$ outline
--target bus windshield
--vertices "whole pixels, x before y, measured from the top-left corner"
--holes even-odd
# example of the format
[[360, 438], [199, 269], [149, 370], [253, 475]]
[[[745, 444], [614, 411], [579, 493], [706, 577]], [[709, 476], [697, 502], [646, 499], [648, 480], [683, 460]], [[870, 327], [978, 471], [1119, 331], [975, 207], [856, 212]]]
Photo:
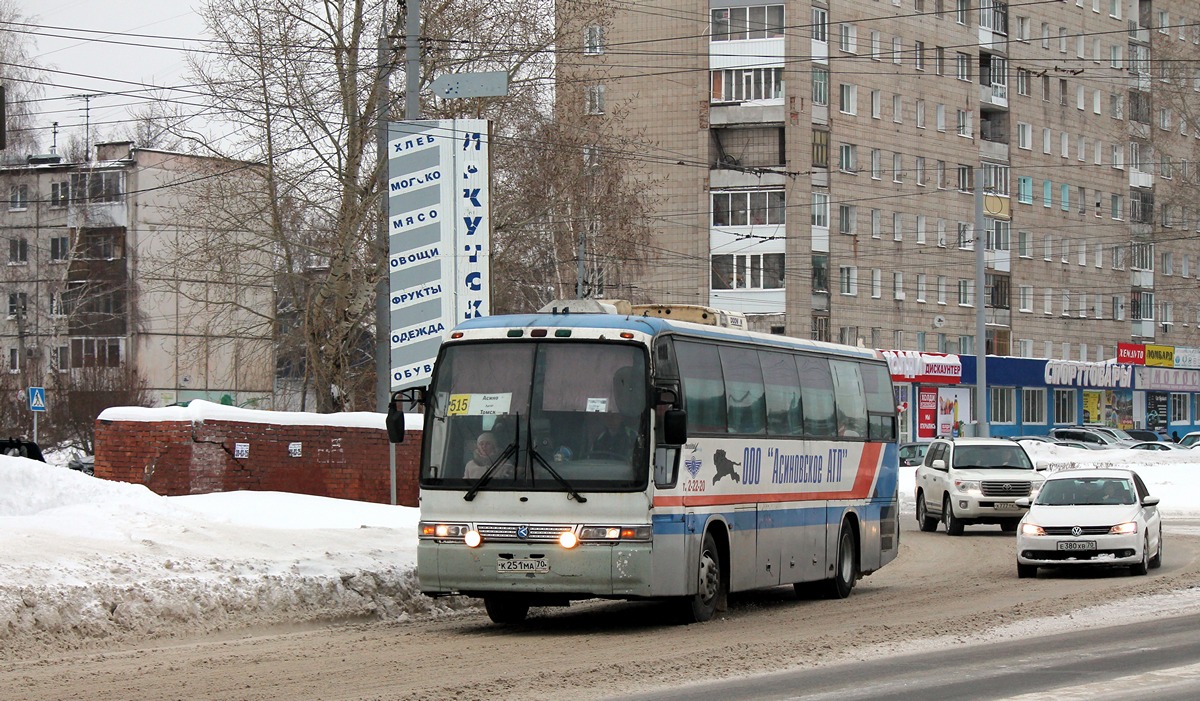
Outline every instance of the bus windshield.
[[646, 350], [638, 345], [587, 341], [523, 342], [502, 341], [445, 345], [431, 391], [421, 474], [421, 487], [472, 490], [614, 491], [644, 489], [647, 482], [648, 424]]

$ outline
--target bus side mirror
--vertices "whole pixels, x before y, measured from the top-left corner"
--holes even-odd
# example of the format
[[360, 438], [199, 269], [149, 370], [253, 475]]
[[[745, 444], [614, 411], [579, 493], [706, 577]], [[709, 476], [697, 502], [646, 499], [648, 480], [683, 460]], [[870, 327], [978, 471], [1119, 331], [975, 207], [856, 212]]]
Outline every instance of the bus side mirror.
[[403, 410], [399, 406], [399, 395], [393, 395], [389, 401], [387, 413], [385, 421], [388, 437], [390, 443], [402, 443], [404, 440], [405, 428], [405, 419]]
[[687, 416], [686, 411], [679, 409], [670, 409], [665, 412], [663, 419], [663, 429], [664, 443], [667, 445], [683, 445], [687, 440]]

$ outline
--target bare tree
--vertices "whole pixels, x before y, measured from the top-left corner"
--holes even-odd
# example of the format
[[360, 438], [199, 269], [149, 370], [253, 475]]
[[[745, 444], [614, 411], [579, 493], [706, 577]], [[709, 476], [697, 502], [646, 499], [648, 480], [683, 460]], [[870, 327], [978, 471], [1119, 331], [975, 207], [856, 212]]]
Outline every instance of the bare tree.
[[[43, 93], [41, 86], [43, 82], [40, 68], [34, 56], [34, 42], [31, 34], [14, 31], [0, 32], [0, 81], [5, 87], [7, 107], [6, 119], [7, 147], [0, 155], [0, 160], [7, 162], [19, 161], [29, 154], [37, 151], [39, 142], [38, 133], [34, 127], [34, 107], [36, 99]], [[11, 0], [0, 0], [0, 20], [7, 28], [31, 23], [31, 19], [21, 14]]]

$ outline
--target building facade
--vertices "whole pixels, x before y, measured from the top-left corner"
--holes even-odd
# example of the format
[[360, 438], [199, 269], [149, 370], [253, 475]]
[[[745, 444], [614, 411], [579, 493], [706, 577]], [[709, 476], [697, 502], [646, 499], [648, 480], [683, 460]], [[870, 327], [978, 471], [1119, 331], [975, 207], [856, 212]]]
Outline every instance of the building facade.
[[[1200, 129], [1189, 106], [1200, 99], [1193, 60], [1200, 54], [1200, 7], [1184, 0], [1074, 0], [1011, 4], [998, 0], [707, 0], [703, 2], [654, 0], [618, 8], [602, 21], [586, 20], [577, 27], [581, 48], [562, 61], [559, 100], [579, 100], [597, 120], [617, 116], [647, 144], [641, 158], [656, 182], [656, 237], [642, 288], [648, 301], [704, 304], [746, 313], [755, 329], [904, 351], [973, 354], [981, 342], [992, 355], [1094, 362], [1115, 359], [1118, 343], [1200, 346], [1200, 221], [1194, 157]], [[976, 299], [976, 246], [984, 246], [984, 295]], [[976, 305], [983, 305], [986, 339], [976, 339]]]
[[167, 405], [194, 399], [270, 408], [274, 373], [272, 330], [274, 300], [269, 271], [239, 243], [254, 239], [257, 223], [252, 212], [238, 217], [236, 227], [218, 223], [228, 220], [231, 199], [218, 196], [222, 184], [233, 187], [254, 166], [138, 147], [125, 142], [96, 145], [96, 161], [71, 164], [54, 155], [30, 157], [25, 163], [0, 167], [0, 190], [10, 197], [3, 217], [8, 256], [1, 282], [7, 315], [0, 318], [0, 345], [7, 370], [30, 384], [57, 387], [65, 377], [76, 377], [75, 387], [86, 390], [92, 368], [126, 368], [136, 370], [158, 404]]

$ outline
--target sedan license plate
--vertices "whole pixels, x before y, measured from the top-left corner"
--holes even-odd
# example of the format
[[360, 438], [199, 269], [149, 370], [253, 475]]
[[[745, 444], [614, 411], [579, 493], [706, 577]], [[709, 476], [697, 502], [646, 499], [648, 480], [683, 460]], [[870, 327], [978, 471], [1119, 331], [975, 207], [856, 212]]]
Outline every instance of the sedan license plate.
[[545, 573], [550, 571], [550, 567], [547, 560], [538, 558], [530, 559], [509, 559], [501, 558], [497, 560], [497, 572], [524, 573]]
[[1056, 544], [1059, 551], [1087, 551], [1096, 550], [1097, 546], [1095, 541], [1061, 541]]
[[1019, 508], [1015, 503], [1007, 502], [996, 502], [993, 507], [997, 510], [1016, 510]]

